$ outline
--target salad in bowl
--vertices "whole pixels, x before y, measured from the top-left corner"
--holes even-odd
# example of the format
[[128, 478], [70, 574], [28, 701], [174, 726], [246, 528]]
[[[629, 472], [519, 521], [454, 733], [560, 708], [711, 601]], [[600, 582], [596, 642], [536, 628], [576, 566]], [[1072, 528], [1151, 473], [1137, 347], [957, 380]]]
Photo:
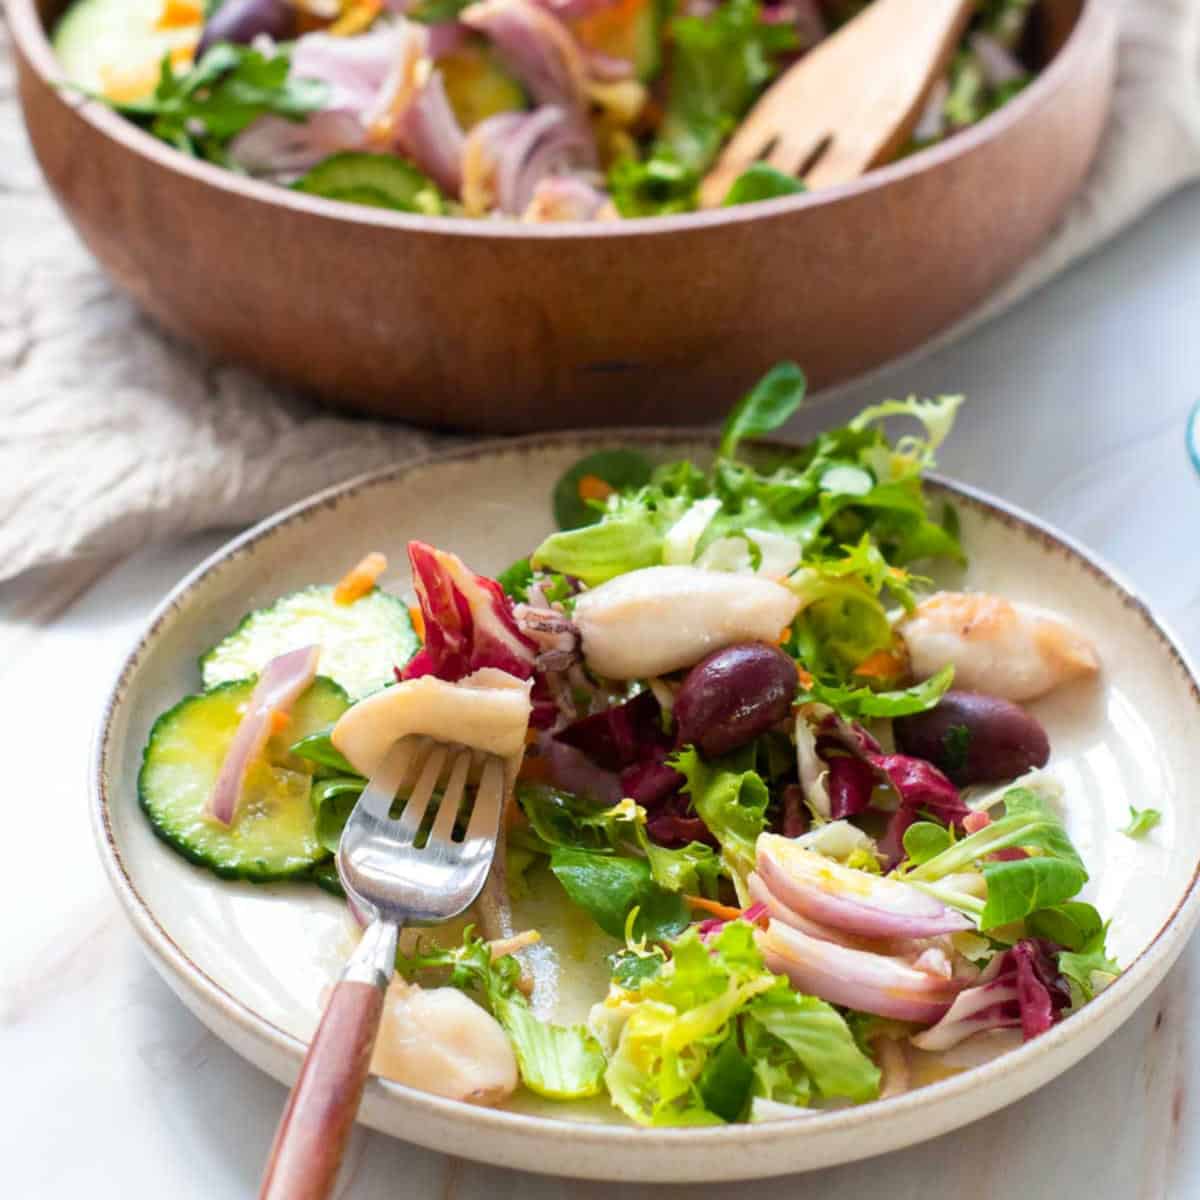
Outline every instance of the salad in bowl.
[[[410, 541], [411, 598], [379, 587], [387, 560], [372, 552], [335, 584], [317, 583], [254, 612], [201, 658], [202, 689], [162, 714], [148, 735], [137, 789], [151, 827], [172, 848], [222, 877], [273, 884], [282, 901], [315, 885], [340, 893], [331, 855], [366, 780], [397, 738], [415, 735], [504, 756], [512, 786], [494, 869], [467, 927], [411, 932], [402, 948], [373, 1068], [387, 1078], [467, 1103], [612, 1113], [639, 1126], [691, 1126], [780, 1119], [895, 1095], [993, 1054], [1068, 1021], [1121, 971], [1106, 949], [1107, 917], [1080, 896], [1091, 871], [1065, 829], [1073, 798], [1055, 777], [1052, 743], [1026, 704], [1062, 687], [1092, 688], [1101, 665], [1095, 646], [1059, 616], [990, 593], [937, 590], [924, 572], [964, 559], [954, 508], [932, 504], [921, 478], [950, 429], [961, 397], [882, 402], [802, 448], [767, 451], [746, 441], [785, 422], [803, 398], [804, 375], [787, 363], [771, 371], [731, 414], [714, 460], [653, 463], [631, 449], [591, 453], [560, 478], [552, 500], [559, 528], [494, 579], [477, 573], [450, 548]], [[593, 991], [584, 1021], [556, 1020], [546, 953]], [[883, 425], [914, 420], [919, 431], [889, 441]], [[1134, 816], [1131, 837], [1154, 823], [1149, 809]]]
[[[76, 0], [55, 28], [54, 45], [68, 82], [116, 108], [179, 150], [259, 178], [334, 199], [418, 213], [549, 221], [585, 221], [687, 212], [697, 208], [700, 181], [759, 96], [786, 67], [868, 6], [859, 0], [216, 0]], [[934, 88], [903, 155], [931, 145], [979, 121], [1023, 88], [1036, 69], [1039, 34], [1030, 18], [1034, 0], [981, 0], [947, 74]], [[758, 162], [733, 182], [723, 203], [740, 204], [803, 191], [803, 181]]]

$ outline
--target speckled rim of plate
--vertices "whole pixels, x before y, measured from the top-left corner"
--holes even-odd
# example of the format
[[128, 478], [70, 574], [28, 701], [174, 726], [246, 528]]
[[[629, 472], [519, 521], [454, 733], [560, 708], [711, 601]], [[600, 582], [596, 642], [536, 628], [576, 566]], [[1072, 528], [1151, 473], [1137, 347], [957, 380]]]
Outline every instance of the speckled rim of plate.
[[[371, 1076], [363, 1104], [391, 1099], [446, 1125], [512, 1140], [568, 1141], [572, 1150], [628, 1151], [633, 1138], [643, 1147], [680, 1155], [671, 1171], [612, 1165], [574, 1172], [561, 1160], [545, 1161], [515, 1153], [489, 1159], [497, 1165], [598, 1179], [653, 1180], [747, 1179], [797, 1171], [884, 1153], [946, 1133], [1026, 1096], [1077, 1062], [1129, 1017], [1145, 999], [1150, 975], [1157, 983], [1175, 961], [1200, 917], [1200, 862], [1182, 896], [1160, 928], [1114, 983], [1082, 1010], [1031, 1042], [954, 1076], [889, 1099], [813, 1115], [802, 1120], [805, 1135], [872, 1131], [872, 1147], [859, 1153], [766, 1171], [751, 1165], [700, 1175], [688, 1172], [687, 1151], [746, 1154], [777, 1140], [785, 1126], [775, 1123], [655, 1129], [562, 1120], [467, 1105]], [[215, 982], [174, 941], [139, 894], [124, 865], [111, 828], [105, 770], [112, 747], [113, 716], [122, 705], [132, 677], [165, 619], [186, 605], [195, 586], [283, 526], [303, 522], [315, 512], [404, 475], [449, 462], [482, 458], [497, 451], [532, 453], [572, 442], [582, 452], [641, 443], [661, 448], [717, 442], [712, 430], [651, 427], [560, 432], [489, 441], [449, 452], [428, 454], [336, 484], [279, 511], [224, 545], [193, 569], [161, 602], [121, 666], [100, 717], [89, 771], [91, 819], [103, 864], [120, 901], [155, 966], [184, 1002], [208, 1023], [193, 1003], [209, 1006], [236, 1037], [217, 1034], [277, 1079], [297, 1075], [307, 1044], [262, 1017]], [[1177, 638], [1121, 574], [1075, 540], [1028, 513], [972, 487], [929, 472], [927, 483], [1040, 542], [1047, 551], [1076, 560], [1099, 582], [1114, 591], [1152, 633], [1181, 676], [1200, 714], [1200, 674]], [[888, 1128], [909, 1127], [927, 1104], [964, 1100], [1027, 1066], [1020, 1088], [1001, 1101], [940, 1121], [935, 1128], [889, 1137]], [[432, 1136], [425, 1142], [416, 1130], [412, 1142], [471, 1158], [483, 1155], [474, 1145]], [[1048, 1062], [1073, 1042], [1062, 1063], [1038, 1070], [1038, 1058]], [[267, 1067], [268, 1054], [290, 1061], [287, 1072]], [[787, 443], [767, 439], [755, 443], [765, 449], [789, 448]]]

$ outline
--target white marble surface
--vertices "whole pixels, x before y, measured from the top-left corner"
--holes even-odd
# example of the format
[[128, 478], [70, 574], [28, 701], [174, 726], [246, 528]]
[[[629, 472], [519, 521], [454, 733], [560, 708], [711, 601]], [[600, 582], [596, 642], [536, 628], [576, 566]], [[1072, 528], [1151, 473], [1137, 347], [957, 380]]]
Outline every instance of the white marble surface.
[[[148, 966], [112, 899], [95, 857], [85, 811], [87, 754], [100, 699], [128, 643], [161, 593], [221, 539], [210, 537], [143, 552], [125, 563], [46, 572], [0, 587], [0, 725], [4, 755], [3, 828], [8, 852], [0, 881], [0, 1194], [13, 1197], [229, 1200], [252, 1196], [285, 1092], [238, 1058], [188, 1014]], [[1183, 450], [1186, 413], [1200, 392], [1200, 189], [1170, 200], [1113, 246], [966, 342], [887, 374], [798, 422], [797, 432], [879, 395], [909, 391], [965, 390], [972, 399], [942, 463], [943, 469], [1034, 510], [1103, 553], [1145, 592], [1200, 657], [1200, 487]], [[1200, 948], [1194, 943], [1153, 999], [1108, 1044], [1041, 1093], [973, 1127], [890, 1157], [756, 1186], [758, 1196], [887, 1197], [891, 1200], [1008, 1197], [1166, 1198], [1200, 1196], [1200, 1155], [1191, 1136], [1200, 1068], [1187, 1025], [1200, 1007], [1190, 994]], [[641, 1197], [678, 1190], [574, 1183], [504, 1172], [438, 1155], [359, 1131], [337, 1194], [344, 1200], [382, 1200], [386, 1197]], [[702, 1200], [742, 1189], [688, 1187], [687, 1196]]]

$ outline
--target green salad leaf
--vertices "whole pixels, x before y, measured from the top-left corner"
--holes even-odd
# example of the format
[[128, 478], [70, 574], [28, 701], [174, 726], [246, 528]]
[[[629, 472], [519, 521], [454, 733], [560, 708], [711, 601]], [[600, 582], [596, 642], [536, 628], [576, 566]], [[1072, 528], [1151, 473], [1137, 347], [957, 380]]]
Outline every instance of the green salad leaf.
[[[797, 368], [784, 363], [753, 389], [727, 423], [722, 454], [707, 472], [686, 460], [658, 466], [644, 485], [626, 486], [607, 498], [596, 523], [554, 533], [534, 551], [532, 567], [577, 576], [592, 586], [637, 568], [662, 564], [673, 527], [698, 515], [697, 501], [707, 502], [699, 536], [690, 543], [695, 558], [720, 539], [744, 538], [752, 567], [767, 535], [792, 540], [815, 575], [800, 577], [814, 592], [808, 599], [830, 599], [809, 621], [830, 620], [856, 648], [883, 643], [886, 618], [881, 595], [910, 605], [912, 580], [896, 568], [921, 558], [963, 558], [952, 508], [933, 516], [919, 479], [953, 419], [961, 398], [894, 401], [868, 409], [852, 424], [823, 433], [808, 445], [772, 454], [758, 450], [753, 464], [735, 459], [741, 438], [766, 431], [788, 418], [803, 396], [803, 377]], [[925, 426], [925, 436], [907, 435], [891, 446], [879, 424], [887, 417], [911, 417]], [[840, 662], [825, 682], [848, 682]], [[577, 492], [579, 475], [569, 484], [567, 475], [559, 486]]]
[[176, 73], [167, 55], [163, 57], [158, 85], [152, 95], [144, 100], [116, 105], [123, 114], [148, 126], [154, 135], [188, 154], [223, 162], [225, 145], [258, 117], [269, 114], [300, 122], [327, 101], [328, 87], [323, 81], [290, 76], [290, 54], [279, 46], [269, 51], [228, 43], [218, 43], [208, 49], [190, 69]]
[[552, 534], [536, 549], [530, 561], [533, 568], [544, 568], [575, 576], [591, 587], [620, 575], [644, 567], [660, 564], [662, 551], [662, 535], [655, 522], [644, 513], [608, 519], [596, 524]]
[[810, 684], [802, 688], [797, 698], [800, 703], [816, 702], [828, 705], [846, 720], [890, 719], [927, 711], [935, 706], [953, 683], [954, 667], [949, 664], [933, 676], [913, 686], [899, 690], [876, 692], [867, 687], [825, 685], [814, 677]]
[[338, 776], [315, 780], [312, 786], [311, 794], [316, 820], [316, 836], [321, 845], [331, 852], [337, 851], [342, 832], [367, 782], [360, 775]]
[[1107, 954], [1106, 941], [1108, 926], [1106, 922], [1079, 950], [1065, 950], [1058, 955], [1058, 966], [1061, 973], [1069, 980], [1075, 1008], [1094, 998], [1097, 991], [1122, 973], [1119, 964]]
[[763, 22], [759, 0], [727, 0], [706, 16], [676, 17], [671, 23], [672, 60], [666, 110], [658, 138], [645, 160], [629, 157], [618, 161], [610, 171], [608, 183], [613, 202], [623, 217], [648, 216], [690, 211], [696, 207], [696, 193], [702, 174], [715, 159], [723, 143], [766, 83], [776, 75], [780, 55], [798, 46], [796, 34], [786, 25]]
[[814, 1096], [862, 1101], [878, 1095], [879, 1071], [859, 1047], [838, 1011], [822, 1001], [795, 993], [786, 980], [767, 970], [748, 923], [733, 920], [706, 944], [694, 928], [675, 941], [670, 962], [634, 981], [634, 986], [622, 983], [601, 1008], [613, 1020], [607, 1027], [611, 1042], [605, 1081], [615, 1106], [642, 1125], [700, 1125], [740, 1119], [756, 1095], [804, 1105]]
[[751, 164], [732, 184], [722, 204], [727, 207], [750, 203], [802, 193], [807, 190], [803, 181], [784, 173], [764, 162]]
[[[979, 915], [979, 928], [984, 931], [1018, 921], [1037, 911], [1059, 905], [1075, 896], [1087, 881], [1087, 872], [1065, 829], [1041, 796], [1030, 787], [1017, 786], [1004, 793], [1005, 815], [906, 871], [904, 877], [913, 883], [934, 883], [950, 875], [979, 866], [987, 883], [987, 899]], [[996, 862], [988, 857], [997, 851], [1015, 847], [1030, 852], [1024, 859]]]
[[713, 760], [705, 760], [693, 746], [686, 747], [669, 760], [671, 766], [685, 776], [683, 790], [691, 799], [692, 806], [721, 846], [721, 859], [740, 892], [745, 878], [754, 869], [756, 840], [766, 826], [766, 812], [770, 797], [766, 783], [755, 768], [756, 747], [752, 744], [740, 750]]
[[616, 492], [639, 488], [648, 484], [653, 469], [645, 456], [628, 448], [601, 451], [585, 456], [561, 477], [555, 487], [552, 498], [555, 518], [560, 529], [570, 530], [600, 521], [605, 506], [602, 500], [589, 498], [581, 492], [581, 482], [598, 481]]
[[581, 1025], [564, 1026], [538, 1020], [518, 986], [521, 965], [510, 954], [493, 959], [489, 943], [475, 937], [470, 926], [464, 932], [462, 944], [457, 948], [423, 947], [410, 957], [398, 955], [397, 967], [408, 977], [427, 969], [450, 970], [450, 984], [463, 989], [479, 991], [512, 1043], [523, 1082], [535, 1093], [556, 1100], [571, 1100], [600, 1094], [606, 1060], [596, 1039]]
[[1072, 952], [1082, 952], [1093, 942], [1097, 934], [1103, 933], [1106, 925], [1095, 907], [1088, 903], [1079, 901], [1069, 901], [1032, 913], [1026, 920], [1026, 927], [1032, 935], [1044, 938]]
[[807, 383], [805, 375], [795, 363], [785, 362], [776, 365], [739, 401], [726, 420], [718, 452], [721, 457], [733, 458], [742, 439], [766, 434], [784, 425], [798, 409], [804, 400]]
[[1121, 832], [1130, 838], [1139, 839], [1145, 836], [1161, 822], [1162, 814], [1159, 810], [1152, 808], [1138, 809], [1130, 804], [1129, 808], [1130, 820]]
[[348, 760], [334, 746], [331, 739], [332, 727], [309, 735], [295, 742], [289, 749], [289, 753], [314, 764], [317, 777], [324, 775], [352, 776], [363, 779]]
[[654, 880], [649, 863], [643, 858], [558, 846], [550, 855], [550, 869], [561, 884], [572, 902], [589, 913], [603, 931], [615, 938], [625, 938], [629, 914], [636, 909], [631, 931], [634, 938], [658, 942], [667, 940], [685, 929], [691, 920], [687, 904], [680, 895], [667, 890]]

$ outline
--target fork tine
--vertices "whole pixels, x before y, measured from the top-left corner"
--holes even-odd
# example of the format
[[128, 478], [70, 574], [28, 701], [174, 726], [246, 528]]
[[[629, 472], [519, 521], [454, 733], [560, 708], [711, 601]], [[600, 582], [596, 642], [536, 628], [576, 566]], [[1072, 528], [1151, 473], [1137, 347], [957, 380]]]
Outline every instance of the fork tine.
[[387, 754], [380, 766], [371, 777], [358, 802], [361, 808], [377, 819], [386, 819], [396, 795], [419, 756], [422, 748], [417, 739], [403, 738], [398, 741]]
[[465, 750], [456, 756], [452, 764], [450, 774], [443, 791], [438, 812], [431, 830], [429, 839], [430, 843], [450, 840], [456, 818], [465, 793], [468, 773], [471, 765], [472, 751]]
[[434, 743], [402, 812], [395, 831], [397, 838], [404, 842], [410, 842], [414, 840], [419, 830], [448, 753], [447, 746]]
[[477, 839], [492, 840], [496, 838], [505, 792], [504, 766], [498, 759], [488, 756], [478, 787], [475, 802], [466, 833], [466, 842]]

